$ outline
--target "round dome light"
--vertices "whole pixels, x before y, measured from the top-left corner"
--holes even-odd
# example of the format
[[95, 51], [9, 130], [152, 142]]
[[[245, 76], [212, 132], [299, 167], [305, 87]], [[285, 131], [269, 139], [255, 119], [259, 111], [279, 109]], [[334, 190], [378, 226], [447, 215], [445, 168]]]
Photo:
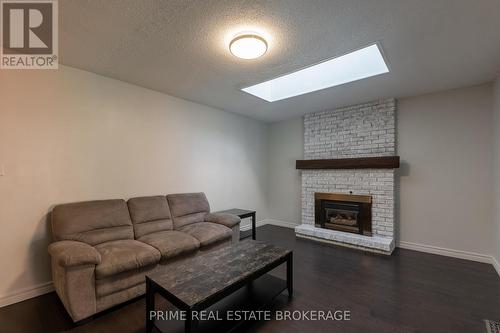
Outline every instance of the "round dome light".
[[231, 54], [239, 58], [246, 59], [254, 59], [260, 57], [266, 53], [268, 46], [266, 40], [260, 36], [256, 34], [252, 33], [247, 33], [238, 35], [231, 40], [229, 47]]

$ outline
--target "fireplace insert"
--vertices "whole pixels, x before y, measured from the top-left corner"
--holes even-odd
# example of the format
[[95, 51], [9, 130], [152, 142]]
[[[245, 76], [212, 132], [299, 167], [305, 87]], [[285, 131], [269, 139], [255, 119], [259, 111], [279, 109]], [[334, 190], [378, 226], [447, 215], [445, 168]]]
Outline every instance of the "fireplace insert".
[[371, 236], [371, 196], [350, 195], [330, 193], [315, 193], [315, 223], [317, 227]]

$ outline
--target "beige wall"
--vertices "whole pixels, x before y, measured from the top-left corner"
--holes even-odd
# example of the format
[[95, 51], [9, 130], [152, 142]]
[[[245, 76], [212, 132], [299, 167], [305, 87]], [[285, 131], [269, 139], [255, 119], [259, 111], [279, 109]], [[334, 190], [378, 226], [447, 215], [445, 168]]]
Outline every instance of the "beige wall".
[[300, 202], [301, 198], [300, 192], [301, 182], [300, 173], [295, 168], [295, 160], [303, 158], [303, 122], [302, 118], [295, 118], [290, 120], [274, 123], [269, 126], [268, 145], [268, 195], [269, 203], [268, 208], [269, 218], [292, 223], [300, 224], [301, 208]]
[[494, 163], [493, 167], [494, 172], [495, 188], [494, 205], [495, 213], [494, 217], [495, 229], [495, 236], [494, 240], [496, 247], [495, 258], [499, 264], [500, 262], [500, 75], [496, 81], [494, 88], [494, 98], [495, 102], [494, 107], [494, 123], [493, 121], [494, 129], [495, 142], [494, 149]]
[[205, 191], [213, 209], [237, 207], [257, 209], [259, 219], [267, 217], [265, 197], [266, 189], [267, 125], [238, 115], [221, 111], [86, 72], [62, 66], [58, 71], [0, 71], [0, 164], [4, 165], [5, 175], [0, 177], [0, 298], [51, 280], [46, 247], [49, 240], [46, 215], [52, 206], [59, 203], [92, 199], [125, 198], [134, 196], [193, 191]]
[[487, 254], [493, 253], [492, 230], [493, 209], [492, 190], [492, 143], [493, 135], [491, 126], [492, 106], [492, 86], [489, 84], [398, 100], [398, 151], [404, 164], [400, 170], [399, 239], [403, 241], [429, 245], [451, 249]]
[[[491, 126], [492, 104], [492, 86], [488, 84], [479, 86], [398, 100], [397, 127], [398, 154], [402, 157], [403, 166], [399, 171], [400, 176], [399, 207], [398, 219], [399, 229], [399, 240], [402, 241], [490, 255], [493, 251], [492, 228], [492, 159], [491, 155], [493, 134]], [[271, 142], [280, 142], [279, 149], [271, 149], [270, 158], [276, 161], [270, 163], [270, 183], [277, 194], [282, 187], [286, 196], [280, 198], [276, 195], [269, 195], [270, 218], [284, 218], [282, 208], [300, 206], [300, 186], [296, 178], [299, 173], [294, 168], [294, 161], [299, 154], [292, 146], [302, 145], [303, 139], [302, 129], [297, 124], [302, 122], [302, 117], [282, 123], [277, 123], [270, 126]], [[300, 210], [293, 209], [293, 216], [286, 216], [293, 222], [300, 221]]]

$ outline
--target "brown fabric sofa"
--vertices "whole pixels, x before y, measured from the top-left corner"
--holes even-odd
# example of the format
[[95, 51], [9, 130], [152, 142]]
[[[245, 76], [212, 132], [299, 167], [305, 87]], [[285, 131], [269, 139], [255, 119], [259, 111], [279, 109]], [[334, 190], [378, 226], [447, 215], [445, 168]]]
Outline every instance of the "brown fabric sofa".
[[53, 240], [48, 249], [52, 259], [52, 273], [55, 289], [71, 318], [75, 321], [79, 321], [118, 304], [141, 295], [145, 292], [145, 274], [184, 257], [196, 255], [200, 251], [207, 251], [239, 241], [239, 217], [234, 215], [211, 213], [208, 201], [204, 193], [187, 193], [162, 196], [155, 196], [131, 198], [127, 202], [121, 199], [80, 202], [58, 205], [53, 210], [51, 219]]

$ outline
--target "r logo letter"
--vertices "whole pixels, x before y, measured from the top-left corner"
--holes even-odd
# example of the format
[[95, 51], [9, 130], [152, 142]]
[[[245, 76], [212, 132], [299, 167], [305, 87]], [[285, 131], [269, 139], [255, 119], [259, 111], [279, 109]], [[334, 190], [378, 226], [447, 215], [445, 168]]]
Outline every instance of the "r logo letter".
[[24, 9], [10, 9], [9, 13], [10, 23], [10, 43], [9, 48], [24, 48]]
[[29, 47], [32, 48], [45, 48], [49, 47], [32, 31], [32, 29], [40, 27], [43, 21], [43, 16], [39, 9], [29, 9]]

